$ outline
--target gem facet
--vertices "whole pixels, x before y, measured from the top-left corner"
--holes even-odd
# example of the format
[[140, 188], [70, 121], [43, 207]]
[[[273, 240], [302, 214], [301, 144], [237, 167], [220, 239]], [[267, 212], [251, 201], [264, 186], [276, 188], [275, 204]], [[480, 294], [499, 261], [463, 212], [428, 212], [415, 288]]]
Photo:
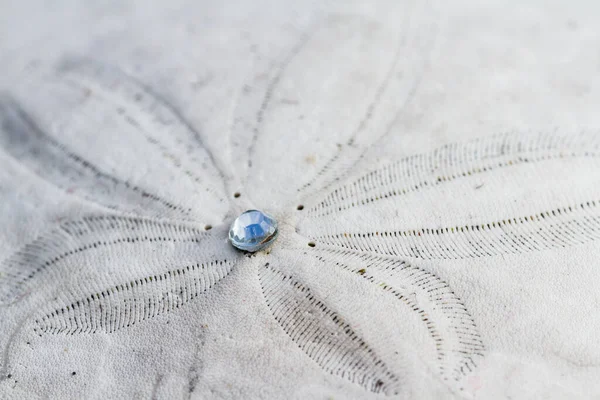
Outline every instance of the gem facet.
[[229, 233], [229, 239], [234, 247], [249, 252], [255, 252], [267, 246], [276, 239], [278, 232], [278, 225], [276, 220], [269, 215], [258, 210], [248, 210], [241, 214], [232, 224]]

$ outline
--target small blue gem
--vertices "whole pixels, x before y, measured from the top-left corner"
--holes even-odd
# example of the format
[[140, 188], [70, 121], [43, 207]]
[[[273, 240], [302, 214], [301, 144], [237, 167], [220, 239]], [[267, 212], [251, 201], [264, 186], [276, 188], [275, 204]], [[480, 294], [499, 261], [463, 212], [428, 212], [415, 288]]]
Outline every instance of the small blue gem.
[[257, 210], [248, 210], [241, 214], [232, 224], [229, 233], [229, 239], [234, 247], [249, 252], [255, 252], [269, 245], [276, 239], [278, 232], [278, 225], [276, 220], [267, 214]]

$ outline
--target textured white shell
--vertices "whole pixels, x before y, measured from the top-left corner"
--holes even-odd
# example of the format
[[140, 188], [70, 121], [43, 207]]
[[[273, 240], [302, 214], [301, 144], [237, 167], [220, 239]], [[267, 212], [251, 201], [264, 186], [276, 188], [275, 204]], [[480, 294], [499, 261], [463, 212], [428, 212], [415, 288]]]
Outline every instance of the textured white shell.
[[[574, 1], [561, 5], [539, 0], [507, 8], [504, 1], [425, 2], [404, 0], [356, 2], [242, 1], [220, 2], [57, 2], [54, 9], [36, 1], [0, 2], [0, 387], [0, 398], [383, 398], [571, 398], [600, 394], [599, 301], [600, 213], [600, 88], [597, 83], [600, 5]], [[267, 211], [279, 221], [279, 237], [272, 246], [251, 256], [234, 250], [227, 241], [228, 226], [242, 211], [254, 208]]]

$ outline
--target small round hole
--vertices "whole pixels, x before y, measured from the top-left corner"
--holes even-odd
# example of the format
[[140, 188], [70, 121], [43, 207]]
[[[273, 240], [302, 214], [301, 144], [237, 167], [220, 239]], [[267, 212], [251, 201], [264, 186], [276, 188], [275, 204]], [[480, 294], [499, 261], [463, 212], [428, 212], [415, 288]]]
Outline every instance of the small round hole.
[[316, 245], [316, 243], [311, 241], [311, 242], [308, 243], [308, 246], [311, 247], [315, 247]]
[[304, 206], [302, 205], [298, 205], [297, 208], [297, 210], [303, 210], [304, 208]]
[[212, 225], [207, 225], [203, 228], [207, 231], [212, 229]]
[[233, 198], [239, 198], [241, 195], [241, 193], [237, 192], [235, 192], [233, 196], [235, 197]]

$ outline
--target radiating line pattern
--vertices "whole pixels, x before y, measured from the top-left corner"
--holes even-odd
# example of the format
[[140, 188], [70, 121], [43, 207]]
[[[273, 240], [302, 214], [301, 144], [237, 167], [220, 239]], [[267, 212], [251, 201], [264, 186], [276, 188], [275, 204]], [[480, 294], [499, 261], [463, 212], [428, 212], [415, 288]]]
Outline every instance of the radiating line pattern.
[[222, 203], [226, 202], [226, 197], [223, 191], [223, 173], [216, 168], [211, 154], [205, 150], [200, 135], [164, 100], [160, 100], [150, 89], [126, 76], [117, 70], [86, 61], [79, 61], [75, 63], [65, 62], [60, 69], [62, 78], [69, 83], [87, 92], [94, 93], [94, 98], [114, 108], [117, 114], [129, 124], [138, 128], [140, 133], [148, 143], [156, 147], [169, 165], [179, 170], [181, 174], [200, 186], [213, 197]]
[[300, 224], [299, 232], [320, 243], [344, 249], [400, 257], [430, 260], [444, 260], [489, 257], [507, 254], [519, 254], [584, 244], [598, 239], [600, 232], [599, 199], [592, 198], [530, 213], [505, 214], [500, 218], [462, 224], [427, 226], [409, 229], [374, 226], [365, 227], [357, 226], [336, 230], [334, 221], [346, 212], [360, 209], [367, 213], [382, 203], [400, 205], [403, 198], [412, 193], [431, 191], [477, 175], [484, 176], [504, 168], [513, 168], [535, 163], [581, 159], [597, 163], [600, 144], [599, 136], [593, 132], [581, 132], [569, 135], [556, 133], [548, 134], [526, 134], [509, 133], [457, 144], [446, 145], [430, 153], [405, 158], [397, 162], [385, 165], [333, 190], [308, 209], [306, 220]]
[[435, 344], [440, 375], [444, 378], [450, 378], [458, 382], [465, 376], [476, 368], [478, 360], [484, 356], [484, 346], [476, 325], [465, 306], [448, 285], [434, 274], [403, 261], [344, 250], [330, 249], [321, 249], [313, 256], [323, 263], [324, 267], [335, 265], [371, 283], [375, 287], [392, 295], [406, 305], [409, 309], [418, 314], [429, 333], [431, 339]]
[[218, 241], [203, 230], [179, 224], [134, 217], [122, 217], [114, 215], [99, 215], [65, 222], [53, 231], [28, 244], [4, 262], [2, 279], [5, 284], [0, 287], [0, 303], [11, 303], [24, 293], [30, 286], [31, 280], [42, 279], [45, 271], [54, 269], [62, 266], [73, 272], [80, 267], [82, 260], [75, 257], [88, 253], [96, 253], [103, 248], [110, 252], [120, 248], [124, 251], [136, 251], [140, 244], [161, 243], [184, 249], [183, 245], [187, 243], [207, 247], [207, 242], [214, 246]]
[[170, 200], [164, 199], [136, 185], [118, 178], [101, 170], [82, 156], [73, 152], [68, 146], [59, 142], [41, 130], [14, 99], [4, 94], [0, 99], [0, 123], [4, 134], [0, 136], [0, 142], [5, 150], [27, 167], [43, 178], [66, 190], [75, 185], [83, 192], [82, 196], [87, 200], [92, 201], [112, 210], [119, 210], [136, 212], [141, 205], [145, 212], [158, 216], [171, 216], [188, 217], [191, 210], [175, 204]]
[[430, 153], [416, 155], [407, 157], [371, 172], [337, 188], [309, 210], [311, 216], [320, 217], [344, 210], [358, 207], [386, 199], [403, 196], [407, 194], [450, 183], [454, 181], [500, 169], [513, 167], [524, 164], [537, 163], [554, 159], [583, 158], [600, 158], [600, 132], [582, 132], [571, 134], [553, 134], [541, 133], [533, 134], [512, 132], [485, 138], [479, 138], [466, 143], [456, 143], [443, 146]]
[[283, 273], [266, 263], [258, 272], [261, 285], [267, 304], [277, 321], [294, 342], [311, 358], [326, 371], [348, 379], [376, 393], [397, 394], [399, 378], [393, 374], [369, 347], [343, 319], [312, 294], [310, 288], [303, 285], [292, 277]]
[[[438, 28], [436, 20], [424, 22], [414, 15], [420, 13], [414, 11], [406, 13], [402, 26], [404, 27], [397, 44], [392, 61], [385, 76], [378, 86], [372, 101], [367, 107], [360, 122], [345, 143], [339, 143], [334, 153], [319, 169], [317, 173], [297, 189], [299, 195], [305, 194], [309, 196], [316, 191], [327, 191], [337, 182], [344, 179], [345, 175], [364, 157], [366, 152], [372, 144], [378, 142], [390, 134], [395, 124], [402, 115], [404, 110], [411, 102], [421, 81], [425, 69], [429, 61], [428, 56], [435, 44]], [[405, 70], [406, 66], [400, 61], [410, 53], [423, 54], [419, 61], [416, 74]], [[371, 127], [379, 110], [385, 103], [392, 104], [393, 113], [382, 115], [381, 127]], [[399, 90], [398, 85], [403, 83], [408, 86], [406, 90]], [[402, 76], [398, 83], [393, 81], [398, 76]], [[432, 12], [426, 7], [421, 12]], [[421, 8], [422, 4], [416, 4], [415, 8]], [[403, 92], [403, 97], [398, 98], [398, 94]]]
[[[229, 182], [204, 144], [206, 137], [155, 91], [117, 69], [86, 60], [71, 60], [60, 65], [51, 86], [71, 100], [68, 117], [55, 126], [44, 122], [38, 111], [7, 93], [0, 98], [0, 144], [5, 154], [20, 162], [25, 174], [43, 179], [66, 194], [95, 205], [93, 214], [60, 223], [0, 263], [0, 312], [8, 307], [27, 307], [29, 298], [48, 299], [43, 308], [34, 313], [33, 328], [38, 335], [108, 335], [176, 310], [220, 284], [236, 268], [256, 268], [259, 287], [266, 304], [264, 311], [279, 334], [286, 336], [326, 373], [353, 383], [371, 392], [389, 395], [401, 394], [405, 381], [395, 362], [395, 349], [368, 340], [364, 324], [380, 324], [386, 310], [352, 317], [363, 324], [350, 323], [342, 308], [314, 289], [302, 274], [288, 268], [294, 261], [363, 286], [413, 317], [434, 351], [417, 356], [454, 391], [465, 390], [468, 376], [476, 371], [486, 353], [485, 339], [478, 329], [477, 318], [448, 282], [435, 275], [421, 260], [444, 262], [543, 251], [588, 243], [600, 237], [599, 197], [516, 215], [507, 213], [504, 218], [408, 228], [393, 218], [376, 214], [379, 207], [399, 208], [410, 195], [447, 188], [474, 177], [541, 163], [587, 161], [594, 163], [599, 154], [600, 134], [585, 131], [575, 135], [513, 132], [444, 146], [428, 153], [396, 159], [371, 171], [347, 171], [368, 153], [376, 140], [357, 140], [369, 132], [371, 124], [378, 124], [377, 139], [388, 135], [403, 106], [394, 102], [387, 90], [396, 80], [411, 29], [402, 32], [390, 65], [382, 70], [356, 128], [347, 133], [344, 149], [326, 142], [331, 151], [325, 163], [298, 177], [287, 177], [294, 188], [252, 185], [253, 192], [240, 198], [273, 197], [286, 209], [273, 210], [283, 228], [273, 250], [247, 257], [231, 248], [224, 239], [231, 212], [239, 208], [239, 194], [226, 193]], [[62, 133], [75, 131], [89, 137], [110, 128], [123, 130], [123, 143], [140, 162], [157, 163], [174, 178], [157, 185], [144, 174], [118, 172], [114, 164], [76, 148]], [[251, 132], [237, 133], [252, 140], [246, 147], [248, 154], [268, 158], [263, 147], [263, 125], [280, 111], [274, 100], [294, 62], [311, 42], [308, 34], [288, 53], [268, 87]], [[251, 170], [255, 184], [270, 175], [290, 172], [276, 162], [286, 162], [275, 154], [272, 162], [242, 158], [241, 174]], [[344, 24], [343, 19], [316, 33], [337, 44], [337, 31]], [[406, 74], [404, 99], [409, 102], [420, 78]], [[75, 284], [84, 272], [98, 278], [86, 284]], [[91, 109], [104, 114], [83, 125]], [[353, 21], [351, 26], [370, 27], [365, 21]], [[48, 282], [55, 282], [60, 294], [48, 289]], [[424, 48], [431, 49], [431, 35], [426, 35]], [[140, 147], [153, 156], [137, 156]], [[255, 204], [256, 208], [269, 208], [271, 204]], [[360, 43], [351, 42], [348, 53]], [[364, 218], [354, 218], [358, 210]]]
[[443, 260], [488, 257], [506, 254], [516, 254], [560, 248], [587, 243], [600, 238], [600, 217], [598, 207], [600, 200], [594, 200], [569, 206], [540, 212], [530, 216], [525, 215], [475, 225], [471, 225], [391, 231], [348, 232], [319, 235], [313, 238], [321, 243], [357, 251], [377, 253], [388, 255], [430, 260], [437, 259]]
[[228, 260], [217, 260], [209, 262], [189, 265], [160, 274], [147, 276], [117, 285], [75, 301], [40, 317], [35, 321], [37, 325], [34, 329], [39, 335], [48, 334], [112, 333], [140, 322], [174, 310], [194, 299], [212, 287], [229, 274], [234, 264]]

